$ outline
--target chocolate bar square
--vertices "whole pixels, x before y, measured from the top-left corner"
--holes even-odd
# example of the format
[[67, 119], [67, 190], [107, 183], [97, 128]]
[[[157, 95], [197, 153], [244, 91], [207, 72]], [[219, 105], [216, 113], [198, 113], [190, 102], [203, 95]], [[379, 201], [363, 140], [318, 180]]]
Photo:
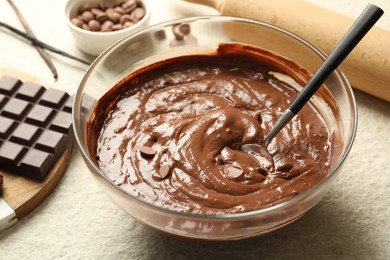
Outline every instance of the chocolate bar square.
[[32, 149], [30, 149], [26, 154], [21, 161], [20, 166], [20, 168], [24, 171], [29, 172], [29, 175], [34, 178], [40, 180], [44, 179], [46, 175], [51, 169], [54, 161], [53, 162], [53, 157], [54, 156], [49, 153], [38, 150]]
[[17, 124], [15, 121], [5, 117], [0, 116], [0, 138], [2, 139], [6, 139]]
[[31, 146], [37, 138], [42, 130], [39, 128], [35, 126], [26, 123], [22, 123], [17, 126], [17, 127], [13, 132], [11, 135], [10, 141], [21, 144], [22, 145]]
[[0, 114], [10, 118], [18, 120], [22, 120], [23, 116], [27, 113], [30, 107], [30, 105], [28, 102], [18, 99], [10, 99], [5, 105], [2, 110]]
[[30, 82], [26, 82], [21, 85], [17, 92], [16, 97], [24, 100], [33, 102], [35, 101], [44, 93], [45, 89], [44, 87], [38, 84]]
[[39, 102], [39, 104], [58, 109], [60, 109], [65, 102], [66, 102], [69, 97], [69, 94], [63, 91], [56, 89], [48, 89], [42, 96]]
[[0, 78], [0, 93], [9, 96], [13, 95], [13, 94], [19, 87], [22, 83], [22, 81], [16, 78], [9, 76], [2, 76], [4, 77]]
[[54, 115], [56, 111], [52, 109], [41, 105], [35, 105], [28, 114], [25, 121], [28, 123], [43, 127], [49, 122]]

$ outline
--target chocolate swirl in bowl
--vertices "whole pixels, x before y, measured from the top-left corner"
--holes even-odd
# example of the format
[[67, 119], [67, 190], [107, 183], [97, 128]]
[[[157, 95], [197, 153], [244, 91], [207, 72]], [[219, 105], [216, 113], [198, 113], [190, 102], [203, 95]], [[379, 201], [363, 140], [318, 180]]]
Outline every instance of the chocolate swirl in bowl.
[[183, 56], [154, 64], [129, 75], [102, 97], [97, 104], [88, 126], [89, 149], [103, 173], [117, 185], [126, 191], [153, 204], [179, 211], [203, 214], [225, 214], [251, 211], [272, 206], [292, 198], [308, 190], [326, 177], [330, 170], [336, 138], [325, 122], [324, 118], [314, 105], [308, 104], [268, 146], [273, 158], [261, 154], [247, 153], [240, 150], [242, 144], [260, 142], [298, 93], [294, 87], [275, 76], [275, 72], [284, 74], [285, 70], [250, 55], [223, 50], [209, 55]]

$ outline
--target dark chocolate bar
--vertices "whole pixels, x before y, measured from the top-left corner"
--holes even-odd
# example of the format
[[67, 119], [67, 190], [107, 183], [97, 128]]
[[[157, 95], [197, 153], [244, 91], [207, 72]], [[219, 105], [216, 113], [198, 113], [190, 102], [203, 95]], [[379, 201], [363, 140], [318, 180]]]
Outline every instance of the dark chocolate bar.
[[12, 173], [40, 180], [44, 179], [59, 158], [71, 142], [73, 137], [71, 114], [71, 109], [72, 97], [66, 92], [56, 89], [47, 89], [41, 85], [30, 82], [23, 82], [16, 78], [9, 76], [3, 76], [0, 80], [0, 169], [8, 171]]

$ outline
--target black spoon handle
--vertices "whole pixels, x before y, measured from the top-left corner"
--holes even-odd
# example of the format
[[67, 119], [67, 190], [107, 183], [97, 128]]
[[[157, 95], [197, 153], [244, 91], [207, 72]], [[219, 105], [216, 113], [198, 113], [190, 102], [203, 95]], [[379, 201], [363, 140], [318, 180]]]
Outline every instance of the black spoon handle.
[[335, 48], [308, 83], [305, 88], [301, 91], [297, 97], [272, 128], [264, 140], [263, 144], [265, 149], [271, 141], [281, 130], [301, 109], [309, 100], [331, 74], [347, 56], [383, 14], [383, 10], [376, 6], [371, 4], [369, 4], [355, 22]]
[[292, 113], [297, 114], [301, 109], [309, 100], [330, 75], [340, 64], [373, 26], [384, 13], [382, 9], [374, 5], [369, 4], [355, 22], [338, 44], [319, 69], [300, 93], [290, 106], [289, 109]]

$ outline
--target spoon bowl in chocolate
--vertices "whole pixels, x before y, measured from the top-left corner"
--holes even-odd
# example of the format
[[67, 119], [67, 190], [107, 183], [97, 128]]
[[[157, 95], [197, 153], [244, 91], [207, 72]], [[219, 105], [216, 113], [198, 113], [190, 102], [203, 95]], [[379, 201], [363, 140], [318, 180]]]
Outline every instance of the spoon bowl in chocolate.
[[273, 139], [301, 109], [317, 91], [320, 87], [331, 74], [335, 70], [354, 48], [379, 19], [383, 14], [383, 10], [375, 5], [369, 4], [334, 49], [318, 70], [285, 112], [272, 128], [265, 138], [262, 144], [245, 144], [240, 147], [245, 152], [255, 152], [264, 155], [271, 156], [268, 151], [267, 148], [269, 144]]

